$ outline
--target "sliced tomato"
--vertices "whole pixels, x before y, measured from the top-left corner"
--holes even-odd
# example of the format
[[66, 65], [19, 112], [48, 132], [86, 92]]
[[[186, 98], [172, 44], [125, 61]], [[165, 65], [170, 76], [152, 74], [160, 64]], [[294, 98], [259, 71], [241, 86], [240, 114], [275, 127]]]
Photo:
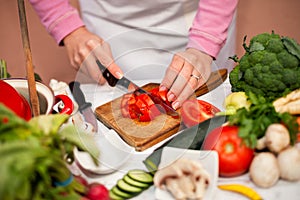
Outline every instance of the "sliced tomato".
[[216, 107], [209, 103], [203, 100], [193, 99], [189, 99], [184, 102], [181, 109], [182, 119], [186, 127], [191, 127], [198, 124], [203, 121], [212, 117], [218, 112], [220, 112], [220, 110]]
[[[125, 117], [133, 119], [138, 119], [139, 121], [146, 122], [153, 120], [156, 117], [161, 114], [161, 112], [158, 108], [157, 106], [162, 106], [155, 104], [155, 103], [148, 94], [144, 94], [129, 93], [124, 95], [121, 101], [121, 112], [123, 117]], [[159, 91], [159, 87], [156, 87], [151, 90], [150, 89], [150, 93], [161, 101], [165, 102], [169, 105], [171, 105], [171, 103], [167, 101], [167, 91]]]
[[156, 88], [151, 89], [149, 92], [154, 95], [156, 96], [160, 96], [158, 95], [159, 89], [159, 87], [154, 87]]
[[149, 107], [155, 104], [150, 97], [146, 94], [140, 94], [137, 98], [141, 100], [145, 103], [148, 108], [151, 108]]

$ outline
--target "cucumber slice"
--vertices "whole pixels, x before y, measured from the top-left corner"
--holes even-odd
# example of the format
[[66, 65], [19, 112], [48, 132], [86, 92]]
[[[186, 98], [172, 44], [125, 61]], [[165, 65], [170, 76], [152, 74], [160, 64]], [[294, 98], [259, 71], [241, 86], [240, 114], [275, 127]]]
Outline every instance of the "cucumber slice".
[[134, 195], [124, 192], [121, 190], [116, 186], [114, 186], [111, 190], [114, 194], [125, 199], [128, 199], [132, 197]]
[[120, 179], [119, 181], [118, 179], [117, 186], [118, 188], [125, 192], [131, 193], [134, 194], [142, 192], [142, 188], [136, 187], [131, 185], [127, 183], [122, 179]]
[[126, 174], [123, 178], [124, 181], [129, 184], [133, 186], [142, 188], [146, 188], [150, 186], [150, 184], [141, 182], [139, 181], [137, 181], [131, 178], [127, 175]]
[[144, 183], [149, 183], [147, 184], [153, 183], [153, 179], [152, 175], [147, 172], [143, 170], [137, 169], [133, 169], [135, 170], [131, 170], [128, 172], [128, 176], [134, 180], [137, 181]]
[[111, 200], [123, 200], [126, 199], [122, 197], [117, 195], [118, 194], [115, 194], [111, 189], [109, 192], [109, 196]]

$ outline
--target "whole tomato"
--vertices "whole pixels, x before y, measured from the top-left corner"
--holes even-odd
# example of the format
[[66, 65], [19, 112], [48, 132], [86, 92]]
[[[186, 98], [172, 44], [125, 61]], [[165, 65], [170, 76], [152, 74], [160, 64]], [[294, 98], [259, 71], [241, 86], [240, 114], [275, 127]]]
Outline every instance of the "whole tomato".
[[252, 160], [254, 156], [254, 150], [246, 146], [238, 135], [238, 126], [232, 126], [226, 125], [228, 126], [224, 126], [218, 127], [212, 130], [207, 136], [203, 144], [203, 149], [208, 150], [214, 150], [218, 152], [219, 162], [219, 176], [228, 177], [232, 177], [236, 176], [241, 175], [247, 172], [250, 166]]
[[218, 112], [220, 112], [220, 110], [218, 108], [211, 104], [205, 101], [196, 99], [189, 99], [184, 102], [182, 106], [181, 111], [182, 120], [185, 126], [187, 127], [191, 127], [198, 124], [203, 121], [212, 117]]

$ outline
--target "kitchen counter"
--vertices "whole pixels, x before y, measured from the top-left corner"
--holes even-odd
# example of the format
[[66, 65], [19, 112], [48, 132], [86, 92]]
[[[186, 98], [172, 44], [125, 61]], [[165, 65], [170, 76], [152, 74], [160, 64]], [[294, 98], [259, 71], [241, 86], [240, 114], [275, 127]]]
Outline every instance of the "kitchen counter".
[[[76, 165], [71, 166], [74, 173], [80, 174], [87, 178], [88, 181], [93, 182], [97, 181], [104, 184], [108, 189], [115, 185], [118, 179], [121, 179], [126, 172], [131, 169], [146, 169], [146, 168], [142, 161], [153, 152], [153, 150], [165, 142], [164, 141], [142, 152], [136, 152], [132, 147], [127, 160], [120, 168], [109, 174], [92, 174], [83, 170]], [[248, 173], [245, 175], [233, 178], [219, 178], [218, 183], [222, 184], [229, 183], [240, 183], [252, 187], [266, 200], [284, 199], [294, 200], [299, 199], [300, 193], [300, 181], [292, 183], [280, 180], [276, 185], [268, 189], [257, 188], [249, 179]], [[107, 85], [101, 86], [94, 84], [82, 84], [81, 88], [86, 96], [86, 100], [92, 103], [93, 110], [97, 107], [105, 103], [122, 95], [121, 90], [111, 87]], [[222, 85], [208, 93], [198, 98], [207, 101], [211, 103], [223, 111], [223, 100], [230, 92], [230, 86], [228, 78]], [[119, 143], [119, 142], [124, 143], [123, 141], [114, 130], [110, 130], [98, 121], [98, 126], [99, 126], [97, 135], [101, 139]], [[213, 198], [215, 199], [237, 200], [248, 199], [248, 198], [236, 193], [221, 190], [217, 188]], [[155, 187], [153, 186], [133, 199], [151, 200], [155, 198]], [[149, 80], [147, 81], [137, 81], [137, 84], [141, 86], [149, 82], [160, 82], [157, 80]], [[107, 149], [101, 151], [101, 154], [109, 154], [111, 150]], [[110, 158], [114, 160], [114, 157]]]

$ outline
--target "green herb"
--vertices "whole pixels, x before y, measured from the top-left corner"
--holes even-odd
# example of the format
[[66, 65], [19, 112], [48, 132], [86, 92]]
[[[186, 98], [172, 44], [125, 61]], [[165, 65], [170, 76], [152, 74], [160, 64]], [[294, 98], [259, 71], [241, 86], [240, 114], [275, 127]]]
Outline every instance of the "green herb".
[[61, 114], [42, 115], [33, 118], [28, 122], [18, 117], [10, 110], [2, 104], [0, 104], [0, 172], [1, 176], [0, 181], [0, 198], [4, 200], [51, 199], [80, 199], [82, 194], [85, 190], [84, 186], [79, 183], [74, 179], [71, 179], [71, 183], [65, 186], [55, 186], [55, 183], [65, 181], [72, 177], [67, 165], [73, 162], [73, 148], [76, 147], [81, 150], [87, 151], [94, 159], [96, 165], [99, 152], [91, 135], [89, 135], [77, 129], [71, 124], [65, 123], [69, 120], [69, 115]]
[[238, 109], [235, 114], [229, 116], [229, 122], [231, 125], [235, 125], [239, 126], [239, 135], [244, 141], [246, 145], [252, 148], [255, 148], [258, 139], [264, 136], [266, 130], [268, 126], [274, 123], [284, 123], [287, 127], [289, 131], [292, 145], [296, 140], [296, 135], [298, 131], [298, 125], [296, 121], [296, 117], [288, 113], [280, 113], [276, 112], [274, 107], [272, 103], [265, 101], [267, 100], [263, 97], [255, 94], [251, 92], [247, 93], [252, 104], [249, 109], [243, 108]]
[[0, 79], [7, 78], [11, 77], [10, 76], [10, 75], [7, 71], [7, 64], [5, 60], [1, 59], [0, 60]]

